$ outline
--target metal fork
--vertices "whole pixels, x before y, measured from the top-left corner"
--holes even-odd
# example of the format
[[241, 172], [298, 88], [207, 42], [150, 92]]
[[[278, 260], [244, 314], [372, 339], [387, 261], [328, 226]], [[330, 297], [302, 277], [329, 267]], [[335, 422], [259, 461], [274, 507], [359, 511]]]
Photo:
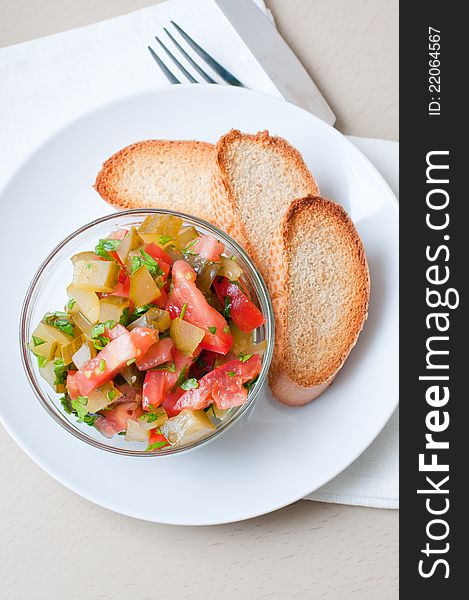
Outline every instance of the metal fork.
[[[175, 22], [170, 21], [177, 33], [212, 70], [225, 82], [230, 85], [241, 87], [245, 87], [244, 84], [235, 77], [210, 55], [198, 44]], [[198, 74], [207, 82], [211, 84], [218, 84], [191, 56], [170, 32], [167, 28], [163, 29], [177, 50]], [[159, 37], [155, 36], [156, 40], [160, 46], [182, 74], [190, 83], [200, 83], [194, 76], [180, 61], [162, 41]], [[161, 58], [150, 45], [147, 49], [171, 84], [180, 84], [181, 82], [176, 75], [172, 72]]]

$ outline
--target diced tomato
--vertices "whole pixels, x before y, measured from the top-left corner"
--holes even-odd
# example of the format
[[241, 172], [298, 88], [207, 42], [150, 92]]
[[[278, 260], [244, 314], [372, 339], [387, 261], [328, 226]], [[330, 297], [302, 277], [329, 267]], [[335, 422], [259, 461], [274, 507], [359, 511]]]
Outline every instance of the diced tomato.
[[142, 327], [135, 327], [130, 333], [131, 338], [134, 345], [136, 349], [135, 358], [139, 359], [138, 358], [144, 355], [153, 344], [157, 341], [158, 337], [158, 331], [154, 329]]
[[193, 268], [184, 261], [180, 260], [173, 263], [172, 278], [173, 287], [169, 296], [168, 307], [171, 315], [178, 309], [178, 315], [186, 303], [185, 320], [203, 329], [206, 333], [201, 345], [203, 349], [210, 350], [218, 353], [225, 354], [231, 349], [233, 338], [229, 331], [227, 323], [223, 316], [214, 308], [208, 304], [203, 294], [195, 285], [196, 274]]
[[189, 377], [199, 379], [208, 373], [213, 370], [216, 360], [220, 355], [216, 353], [206, 350], [202, 350], [202, 351], [191, 367]]
[[123, 326], [120, 324], [116, 324], [113, 328], [109, 329], [110, 328], [105, 328], [104, 336], [110, 338], [108, 339], [113, 340], [117, 338], [121, 335], [128, 333], [127, 329]]
[[126, 364], [130, 360], [136, 357], [136, 349], [129, 331], [113, 340], [93, 358], [89, 361], [76, 373], [75, 378], [80, 394], [86, 396], [95, 388], [112, 379]]
[[166, 394], [161, 406], [165, 409], [169, 417], [177, 416], [181, 410], [175, 410], [175, 406], [177, 402], [184, 392], [182, 389], [178, 388], [175, 392], [171, 392]]
[[183, 394], [175, 405], [173, 410], [182, 410], [186, 409], [195, 410], [206, 408], [214, 401], [218, 409], [223, 410], [244, 404], [247, 398], [247, 389], [242, 385], [255, 378], [260, 373], [262, 364], [259, 355], [255, 354], [246, 363], [236, 359], [228, 362], [212, 371], [200, 379], [197, 388], [190, 389]]
[[108, 237], [108, 239], [118, 240], [122, 240], [128, 234], [128, 230], [124, 228], [123, 229], [119, 229], [111, 233]]
[[149, 445], [151, 445], [157, 443], [159, 444], [162, 443], [164, 444], [155, 449], [156, 451], [167, 446], [170, 446], [170, 444], [166, 437], [162, 434], [158, 433], [157, 429], [152, 429], [151, 431], [150, 429], [149, 440]]
[[228, 297], [230, 302], [230, 315], [234, 322], [241, 331], [245, 333], [249, 333], [263, 324], [265, 320], [263, 314], [247, 296], [236, 283], [230, 282], [226, 277], [217, 277], [213, 284], [218, 297], [223, 306], [225, 303], [225, 298]]
[[162, 371], [147, 371], [143, 385], [142, 405], [144, 410], [148, 410], [150, 406], [156, 407], [160, 406], [164, 399], [165, 377], [165, 373]]
[[166, 305], [168, 301], [168, 292], [164, 289], [166, 288], [161, 288], [160, 290], [161, 294], [158, 298], [153, 301], [153, 304], [157, 306], [162, 309], [165, 309]]
[[78, 386], [76, 380], [75, 376], [77, 372], [73, 370], [69, 370], [67, 374], [66, 385], [67, 390], [69, 395], [72, 400], [75, 400], [80, 394]]
[[173, 261], [169, 255], [158, 245], [152, 242], [148, 244], [144, 247], [145, 252], [146, 252], [153, 258], [158, 262], [162, 261], [168, 265], [172, 265]]
[[136, 365], [139, 370], [146, 370], [155, 367], [172, 360], [171, 351], [174, 345], [172, 338], [165, 338], [156, 342], [148, 349], [146, 353], [137, 359]]
[[166, 305], [166, 309], [169, 313], [170, 319], [172, 320], [178, 317], [181, 313], [181, 308], [178, 308], [180, 307], [174, 305], [168, 300]]
[[105, 436], [109, 438], [116, 434], [126, 430], [128, 419], [137, 420], [143, 413], [142, 407], [140, 403], [130, 401], [120, 403], [110, 410], [106, 411], [103, 415], [96, 420], [95, 427]]
[[219, 241], [211, 235], [203, 235], [195, 239], [195, 243], [190, 247], [190, 251], [199, 255], [199, 257], [215, 262], [221, 262], [221, 255], [225, 249], [224, 244]]

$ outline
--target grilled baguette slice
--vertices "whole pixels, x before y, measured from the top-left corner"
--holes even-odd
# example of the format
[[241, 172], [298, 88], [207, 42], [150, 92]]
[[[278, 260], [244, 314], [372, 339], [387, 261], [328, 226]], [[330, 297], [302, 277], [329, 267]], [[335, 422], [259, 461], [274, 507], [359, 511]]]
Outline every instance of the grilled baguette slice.
[[232, 130], [220, 138], [215, 148], [213, 175], [212, 205], [216, 225], [234, 237], [249, 253], [264, 276], [269, 268], [267, 262], [272, 236], [292, 200], [299, 197], [319, 194], [318, 188], [300, 153], [282, 138], [270, 136], [268, 131], [260, 132], [256, 134], [244, 134], [237, 130]]
[[356, 342], [367, 316], [370, 287], [369, 273], [363, 245], [353, 224], [342, 207], [332, 201], [318, 197], [306, 197], [292, 201], [278, 228], [271, 243], [269, 264], [272, 271], [268, 280], [274, 306], [276, 329], [276, 340], [274, 358], [269, 376], [271, 389], [276, 398], [288, 405], [299, 406], [312, 400], [328, 387], [346, 359]]
[[95, 188], [105, 201], [117, 208], [164, 208], [191, 214], [213, 222], [210, 206], [210, 197], [211, 193], [210, 178], [214, 147], [210, 143], [192, 141], [147, 140], [135, 143], [120, 150], [105, 162], [96, 179]]

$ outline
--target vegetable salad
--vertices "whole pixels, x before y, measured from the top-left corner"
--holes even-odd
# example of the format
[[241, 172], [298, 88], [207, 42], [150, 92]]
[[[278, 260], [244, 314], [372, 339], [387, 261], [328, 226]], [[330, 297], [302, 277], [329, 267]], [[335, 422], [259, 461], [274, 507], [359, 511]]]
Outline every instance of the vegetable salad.
[[29, 348], [37, 358], [41, 375], [57, 393], [62, 394], [61, 403], [65, 411], [98, 430], [105, 436], [123, 435], [127, 441], [146, 442], [148, 452], [191, 444], [209, 435], [233, 408], [246, 403], [250, 389], [261, 371], [265, 342], [254, 343], [253, 332], [264, 323], [263, 314], [252, 301], [243, 280], [243, 272], [235, 258], [226, 255], [224, 244], [210, 235], [201, 235], [193, 226], [184, 226], [182, 219], [171, 215], [151, 215], [137, 228], [121, 229], [100, 240], [94, 249], [73, 255], [73, 279], [67, 288], [68, 302], [64, 310], [47, 313], [33, 332]]

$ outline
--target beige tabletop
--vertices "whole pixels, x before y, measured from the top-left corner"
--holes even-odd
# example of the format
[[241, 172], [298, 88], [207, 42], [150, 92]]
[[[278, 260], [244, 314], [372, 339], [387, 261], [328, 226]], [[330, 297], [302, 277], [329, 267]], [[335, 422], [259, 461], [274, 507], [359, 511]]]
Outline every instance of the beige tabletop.
[[[107, 600], [224, 599], [241, 598], [248, 600], [267, 599], [386, 600], [398, 598], [398, 512], [301, 501], [279, 511], [245, 522], [216, 527], [174, 527], [148, 523], [117, 515], [83, 500], [48, 476], [26, 456], [0, 428], [0, 598], [7, 600]], [[336, 112], [338, 128], [344, 133], [397, 140], [398, 128], [398, 0], [267, 0], [281, 31]], [[0, 0], [0, 46], [5, 46], [115, 16], [155, 3], [147, 0]]]

